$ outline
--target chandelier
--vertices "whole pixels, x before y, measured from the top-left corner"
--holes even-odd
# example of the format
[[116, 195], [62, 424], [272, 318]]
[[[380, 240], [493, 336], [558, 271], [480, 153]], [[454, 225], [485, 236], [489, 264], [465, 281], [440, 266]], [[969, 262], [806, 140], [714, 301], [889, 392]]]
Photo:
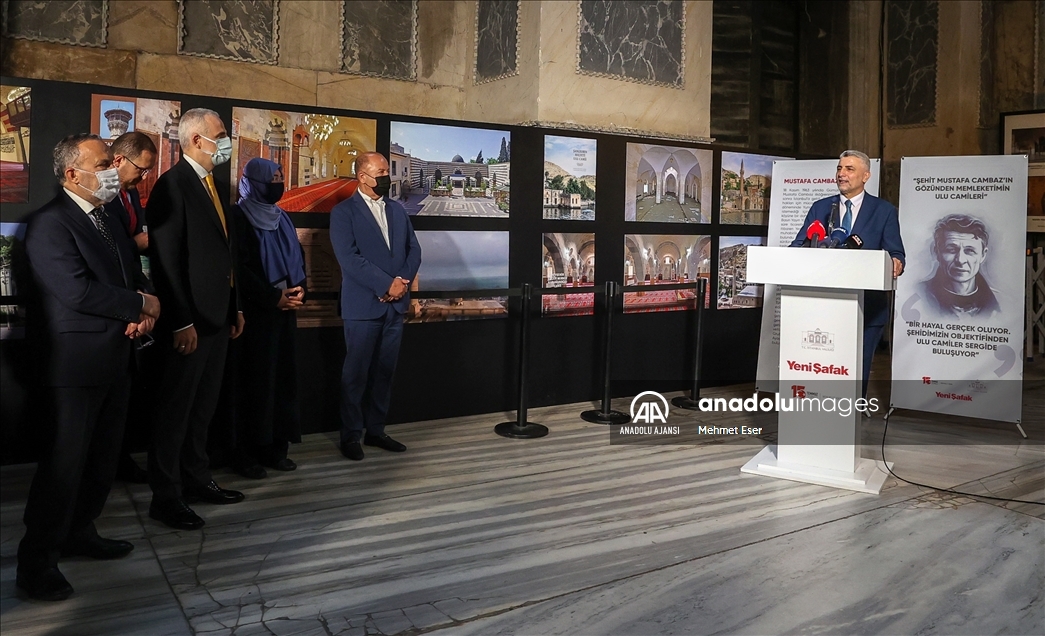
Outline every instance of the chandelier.
[[308, 128], [312, 139], [322, 142], [328, 139], [339, 122], [339, 118], [331, 115], [317, 114], [307, 114], [304, 119], [305, 124]]

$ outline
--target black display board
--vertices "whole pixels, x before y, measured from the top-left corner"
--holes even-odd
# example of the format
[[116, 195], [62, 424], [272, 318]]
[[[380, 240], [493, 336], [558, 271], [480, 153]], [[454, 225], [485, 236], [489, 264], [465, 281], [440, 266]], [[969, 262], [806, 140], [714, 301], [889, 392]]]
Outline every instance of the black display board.
[[[511, 212], [508, 218], [412, 217], [415, 230], [483, 230], [510, 232], [509, 286], [517, 290], [524, 282], [541, 287], [542, 234], [556, 232], [595, 232], [597, 258], [594, 290], [601, 290], [606, 281], [622, 282], [625, 234], [696, 234], [712, 236], [711, 255], [717, 255], [719, 236], [766, 236], [767, 226], [720, 225], [718, 216], [720, 160], [723, 147], [607, 134], [445, 120], [288, 104], [142, 91], [96, 85], [2, 78], [4, 86], [29, 86], [32, 90], [32, 107], [29, 202], [3, 204], [0, 221], [20, 222], [59, 191], [51, 167], [51, 149], [65, 135], [90, 130], [91, 98], [95, 93], [181, 101], [182, 111], [201, 106], [215, 110], [230, 128], [233, 107], [275, 109], [377, 119], [377, 149], [387, 155], [391, 120], [505, 130], [511, 133]], [[514, 410], [519, 315], [517, 298], [511, 301], [509, 318], [406, 325], [393, 391], [390, 424]], [[624, 222], [627, 143], [648, 143], [713, 150], [711, 223]], [[691, 386], [694, 311], [624, 314], [614, 319], [612, 363], [614, 395], [632, 395], [644, 390], [673, 391]], [[594, 315], [542, 317], [536, 312], [531, 327], [529, 398], [532, 407], [599, 399], [601, 384], [601, 294]], [[543, 219], [544, 135], [591, 137], [598, 141], [595, 221]], [[339, 379], [345, 344], [339, 327], [298, 329], [299, 396], [305, 433], [337, 430]], [[712, 386], [754, 381], [762, 309], [719, 311], [713, 299], [706, 317], [702, 386]], [[29, 380], [30, 353], [24, 340], [0, 340], [0, 373], [3, 462], [22, 461], [30, 457], [39, 396]], [[327, 228], [329, 214], [291, 214], [297, 227]], [[215, 169], [216, 181], [229, 184], [229, 163]], [[711, 258], [710, 278], [714, 294], [718, 259]]]

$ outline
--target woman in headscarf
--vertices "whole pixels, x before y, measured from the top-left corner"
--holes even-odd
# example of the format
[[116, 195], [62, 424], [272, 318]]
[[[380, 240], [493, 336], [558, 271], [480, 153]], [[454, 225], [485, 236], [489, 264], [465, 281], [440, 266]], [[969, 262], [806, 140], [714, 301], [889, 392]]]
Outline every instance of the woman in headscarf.
[[231, 227], [239, 244], [240, 266], [237, 271], [246, 327], [241, 339], [237, 394], [235, 450], [231, 467], [242, 476], [258, 479], [267, 476], [264, 466], [281, 471], [295, 470], [296, 465], [288, 456], [289, 443], [300, 443], [300, 421], [298, 409], [295, 352], [296, 309], [303, 305], [305, 277], [304, 254], [289, 216], [277, 204], [284, 192], [283, 174], [280, 165], [262, 158], [254, 158], [246, 164], [238, 186], [240, 198], [230, 209]]

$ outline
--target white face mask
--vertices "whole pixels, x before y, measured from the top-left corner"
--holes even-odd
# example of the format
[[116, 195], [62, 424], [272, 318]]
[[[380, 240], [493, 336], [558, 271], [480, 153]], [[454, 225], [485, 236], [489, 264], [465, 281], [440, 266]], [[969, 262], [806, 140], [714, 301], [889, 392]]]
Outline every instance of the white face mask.
[[211, 155], [212, 161], [215, 166], [220, 165], [230, 160], [232, 148], [232, 143], [230, 137], [225, 137], [213, 140], [202, 135], [199, 136], [214, 144], [216, 148], [215, 152]]
[[96, 190], [91, 191], [82, 185], [78, 184], [81, 188], [90, 192], [93, 197], [105, 203], [112, 201], [120, 191], [120, 184], [118, 172], [116, 168], [111, 168], [95, 172], [74, 168], [75, 170], [92, 174], [95, 176], [99, 184]]

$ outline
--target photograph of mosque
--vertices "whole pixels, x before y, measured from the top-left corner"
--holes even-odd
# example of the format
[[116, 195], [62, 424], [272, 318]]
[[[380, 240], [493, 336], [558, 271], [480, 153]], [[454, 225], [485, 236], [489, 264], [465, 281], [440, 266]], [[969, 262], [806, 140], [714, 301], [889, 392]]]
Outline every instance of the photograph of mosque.
[[747, 252], [748, 246], [760, 246], [766, 244], [766, 237], [738, 236], [728, 237], [723, 235], [720, 239], [718, 270], [718, 309], [754, 308], [762, 306], [763, 285], [746, 283]]
[[19, 305], [12, 302], [18, 294], [18, 290], [14, 272], [15, 259], [25, 258], [19, 254], [23, 249], [26, 223], [0, 223], [0, 299], [0, 340], [24, 338], [26, 313], [24, 305]]
[[713, 154], [710, 150], [643, 144], [628, 144], [626, 158], [626, 180], [625, 221], [692, 223], [711, 223], [711, 181]]
[[578, 220], [595, 221], [595, 202], [597, 142], [593, 139], [545, 135], [544, 166], [543, 219]]
[[172, 167], [181, 158], [178, 132], [181, 110], [180, 102], [173, 100], [161, 100], [121, 96], [93, 94], [91, 105], [91, 133], [96, 134], [109, 143], [126, 132], [137, 131], [146, 134], [156, 146], [158, 153], [155, 166], [137, 186], [143, 208], [147, 203], [148, 197], [159, 176]]
[[[710, 272], [711, 237], [707, 235], [656, 235], [626, 234], [624, 249], [624, 313], [635, 313], [696, 309], [696, 277], [709, 278]], [[687, 284], [693, 286], [680, 289], [657, 289], [657, 286], [674, 286]], [[705, 307], [709, 307], [709, 299], [705, 297]]]
[[29, 87], [0, 85], [0, 203], [28, 203], [29, 179], [30, 122], [31, 116], [31, 91]]
[[391, 125], [389, 158], [392, 187], [389, 196], [400, 201], [410, 215], [508, 218], [509, 213], [511, 137], [508, 131], [422, 124], [392, 121]]
[[[454, 292], [508, 289], [509, 263], [509, 233], [497, 231], [417, 231], [416, 235], [423, 254], [421, 267], [411, 284], [411, 304], [405, 318], [407, 322], [437, 322], [508, 317], [507, 296], [455, 297], [444, 292]], [[439, 298], [422, 298], [426, 293], [439, 293]]]
[[[542, 287], [548, 289], [593, 287], [595, 271], [595, 233], [544, 233], [543, 241]], [[562, 295], [543, 295], [542, 300], [542, 315], [591, 315], [594, 310], [594, 292]]]
[[280, 207], [289, 212], [329, 213], [336, 204], [346, 199], [355, 192], [355, 158], [361, 154], [376, 149], [376, 120], [329, 115], [234, 107], [231, 134], [233, 144], [231, 162], [233, 168], [231, 193], [232, 201], [238, 200], [238, 181], [246, 164], [255, 157], [269, 159], [283, 167], [285, 192], [279, 203]]
[[729, 152], [723, 151], [721, 162], [720, 207], [720, 223], [726, 224], [759, 225], [768, 225], [773, 162], [787, 158], [753, 154]]

